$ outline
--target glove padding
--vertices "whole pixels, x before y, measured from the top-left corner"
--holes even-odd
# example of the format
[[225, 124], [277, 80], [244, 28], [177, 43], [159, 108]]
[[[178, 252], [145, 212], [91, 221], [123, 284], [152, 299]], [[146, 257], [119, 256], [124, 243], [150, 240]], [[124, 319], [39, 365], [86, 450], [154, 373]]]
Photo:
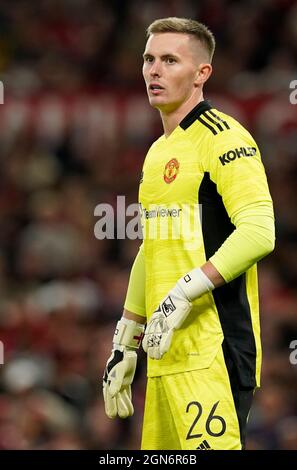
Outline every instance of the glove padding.
[[133, 415], [134, 411], [132, 402], [131, 387], [136, 368], [137, 360], [137, 356], [136, 352], [123, 348], [123, 351], [116, 349], [113, 350], [111, 355], [107, 362], [103, 379], [103, 393], [105, 405], [105, 413], [111, 418], [115, 418], [117, 415], [122, 418], [126, 418]]
[[179, 329], [191, 310], [192, 304], [186, 297], [180, 287], [177, 284], [162, 301], [154, 312], [147, 325], [142, 343], [144, 351], [147, 352], [148, 356], [153, 359], [160, 359], [169, 350], [174, 330]]

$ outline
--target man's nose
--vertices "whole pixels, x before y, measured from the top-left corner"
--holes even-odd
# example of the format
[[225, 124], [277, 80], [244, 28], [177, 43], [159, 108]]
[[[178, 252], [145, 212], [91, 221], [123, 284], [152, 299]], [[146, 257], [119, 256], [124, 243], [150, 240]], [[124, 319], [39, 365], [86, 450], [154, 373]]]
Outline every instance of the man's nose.
[[150, 70], [150, 74], [152, 77], [156, 77], [156, 76], [160, 77], [161, 73], [161, 64], [159, 62], [155, 61], [153, 65], [151, 66]]

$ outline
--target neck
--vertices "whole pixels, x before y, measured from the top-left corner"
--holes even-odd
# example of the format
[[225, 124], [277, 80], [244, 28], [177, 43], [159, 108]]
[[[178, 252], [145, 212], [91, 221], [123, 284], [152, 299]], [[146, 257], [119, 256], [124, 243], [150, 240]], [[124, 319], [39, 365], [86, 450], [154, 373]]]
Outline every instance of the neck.
[[204, 100], [202, 90], [198, 96], [196, 94], [192, 96], [188, 100], [184, 102], [178, 107], [172, 111], [167, 112], [160, 110], [161, 117], [165, 136], [168, 137], [174, 130], [188, 113], [199, 103]]

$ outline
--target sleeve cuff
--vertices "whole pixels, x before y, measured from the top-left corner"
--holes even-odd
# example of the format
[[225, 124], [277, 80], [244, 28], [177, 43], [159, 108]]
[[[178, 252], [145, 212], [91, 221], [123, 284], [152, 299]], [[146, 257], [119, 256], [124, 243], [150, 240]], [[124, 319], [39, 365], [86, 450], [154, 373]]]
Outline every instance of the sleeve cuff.
[[146, 318], [146, 313], [144, 308], [134, 304], [128, 301], [127, 300], [124, 304], [124, 308], [129, 311], [145, 318]]

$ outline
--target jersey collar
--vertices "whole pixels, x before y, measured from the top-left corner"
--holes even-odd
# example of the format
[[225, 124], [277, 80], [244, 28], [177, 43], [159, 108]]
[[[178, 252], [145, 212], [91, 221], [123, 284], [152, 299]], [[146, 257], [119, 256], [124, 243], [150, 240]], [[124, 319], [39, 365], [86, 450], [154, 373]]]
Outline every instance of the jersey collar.
[[191, 126], [192, 123], [203, 113], [208, 110], [212, 109], [212, 107], [209, 101], [207, 100], [203, 100], [196, 105], [182, 120], [179, 125], [184, 130]]

